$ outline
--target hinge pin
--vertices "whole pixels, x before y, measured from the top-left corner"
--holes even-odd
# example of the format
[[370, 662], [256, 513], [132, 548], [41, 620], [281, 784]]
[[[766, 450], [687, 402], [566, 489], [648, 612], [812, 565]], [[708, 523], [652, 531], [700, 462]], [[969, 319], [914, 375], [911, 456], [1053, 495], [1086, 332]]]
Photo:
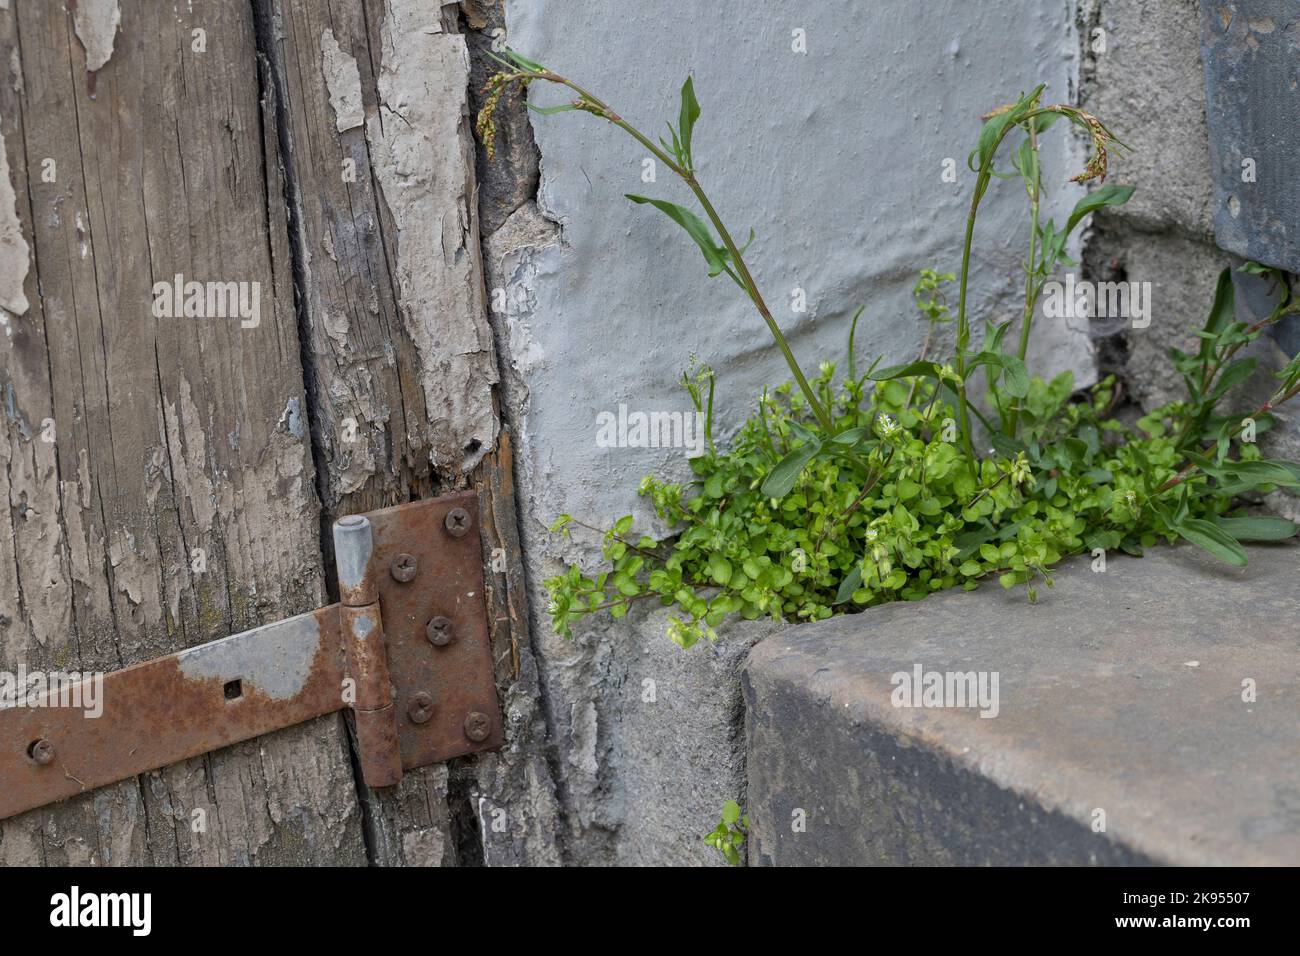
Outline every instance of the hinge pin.
[[[344, 639], [346, 675], [354, 682], [352, 707], [357, 738], [358, 759], [364, 782], [371, 787], [393, 786], [402, 780], [402, 763], [376, 581], [372, 567], [373, 535], [371, 523], [365, 516], [355, 515], [338, 519], [333, 529], [340, 596], [339, 620]], [[414, 558], [409, 567], [414, 576]], [[397, 578], [395, 561], [392, 575]]]

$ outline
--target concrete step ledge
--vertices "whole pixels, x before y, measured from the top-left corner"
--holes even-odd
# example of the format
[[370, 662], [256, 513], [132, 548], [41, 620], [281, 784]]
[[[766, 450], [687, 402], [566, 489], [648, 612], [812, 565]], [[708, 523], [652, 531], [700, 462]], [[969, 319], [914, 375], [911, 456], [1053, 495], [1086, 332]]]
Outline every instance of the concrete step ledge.
[[[1040, 588], [1037, 606], [991, 582], [975, 592], [954, 591], [782, 631], [752, 649], [744, 670], [750, 865], [1117, 864], [1259, 865], [1300, 863], [1300, 546], [1253, 547], [1248, 569], [1230, 569], [1189, 546], [1151, 550], [1143, 560], [1112, 555], [1103, 574], [1079, 558], [1058, 571], [1054, 589]], [[981, 717], [978, 708], [906, 706], [895, 673], [913, 674], [917, 664], [926, 672], [985, 673], [987, 691], [997, 674], [997, 716]], [[1256, 700], [1242, 699], [1251, 680]]]

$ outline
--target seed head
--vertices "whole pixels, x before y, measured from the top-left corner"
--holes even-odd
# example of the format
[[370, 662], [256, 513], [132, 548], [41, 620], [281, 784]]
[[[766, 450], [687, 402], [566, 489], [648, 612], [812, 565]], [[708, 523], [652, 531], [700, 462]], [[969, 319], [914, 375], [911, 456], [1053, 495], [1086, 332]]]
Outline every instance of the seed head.
[[484, 86], [484, 92], [488, 94], [476, 120], [475, 129], [485, 148], [490, 161], [495, 158], [495, 143], [497, 132], [495, 121], [495, 114], [502, 98], [511, 84], [518, 81], [520, 91], [525, 91], [531, 78], [528, 74], [499, 72], [492, 75]]
[[1102, 124], [1092, 115], [1078, 110], [1080, 118], [1085, 122], [1094, 148], [1094, 154], [1089, 160], [1083, 172], [1073, 177], [1071, 181], [1084, 182], [1096, 178], [1104, 184], [1107, 173], [1108, 146], [1112, 137]]

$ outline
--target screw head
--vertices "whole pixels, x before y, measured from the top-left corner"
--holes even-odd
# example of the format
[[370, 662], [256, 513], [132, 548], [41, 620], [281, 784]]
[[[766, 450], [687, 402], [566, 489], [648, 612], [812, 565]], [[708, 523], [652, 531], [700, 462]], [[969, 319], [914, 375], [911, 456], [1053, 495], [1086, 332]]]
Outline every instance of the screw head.
[[474, 742], [481, 742], [487, 738], [491, 730], [491, 720], [486, 714], [472, 710], [466, 717], [463, 729], [467, 738]]
[[453, 537], [461, 538], [470, 530], [471, 520], [469, 513], [463, 507], [455, 507], [448, 511], [444, 521], [445, 528]]
[[434, 708], [432, 696], [424, 691], [414, 694], [409, 703], [407, 711], [408, 717], [413, 723], [420, 724], [427, 722], [432, 717]]
[[29, 756], [37, 763], [41, 765], [48, 765], [54, 760], [55, 750], [53, 745], [48, 739], [42, 738], [35, 741], [29, 746], [28, 751]]
[[418, 568], [418, 561], [414, 556], [408, 553], [399, 553], [391, 559], [389, 568], [391, 576], [398, 582], [407, 583], [415, 578]]
[[431, 619], [426, 626], [426, 637], [433, 645], [441, 647], [446, 646], [451, 643], [454, 638], [454, 629], [451, 621], [447, 617], [438, 616]]

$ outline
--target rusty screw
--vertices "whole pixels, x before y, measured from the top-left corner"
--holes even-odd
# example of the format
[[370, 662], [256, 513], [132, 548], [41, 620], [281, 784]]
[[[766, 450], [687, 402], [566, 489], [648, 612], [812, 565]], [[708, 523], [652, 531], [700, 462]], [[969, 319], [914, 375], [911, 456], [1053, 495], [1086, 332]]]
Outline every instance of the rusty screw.
[[451, 621], [447, 617], [438, 616], [431, 619], [426, 626], [426, 636], [433, 645], [442, 647], [451, 643], [454, 638], [454, 629]]
[[467, 738], [474, 742], [481, 742], [487, 738], [491, 729], [491, 722], [489, 717], [484, 713], [473, 711], [467, 715], [464, 724], [464, 732]]
[[41, 765], [48, 765], [54, 760], [55, 752], [53, 745], [48, 739], [42, 738], [32, 743], [28, 749], [29, 756], [37, 763]]
[[422, 691], [413, 696], [409, 702], [407, 711], [409, 719], [416, 724], [426, 723], [433, 715], [433, 700], [430, 694]]
[[456, 507], [448, 511], [444, 523], [446, 530], [454, 537], [459, 538], [464, 536], [470, 528], [470, 515], [464, 508]]
[[413, 580], [416, 575], [418, 567], [418, 561], [414, 556], [408, 553], [400, 553], [393, 558], [390, 563], [390, 574], [396, 581], [405, 583]]

